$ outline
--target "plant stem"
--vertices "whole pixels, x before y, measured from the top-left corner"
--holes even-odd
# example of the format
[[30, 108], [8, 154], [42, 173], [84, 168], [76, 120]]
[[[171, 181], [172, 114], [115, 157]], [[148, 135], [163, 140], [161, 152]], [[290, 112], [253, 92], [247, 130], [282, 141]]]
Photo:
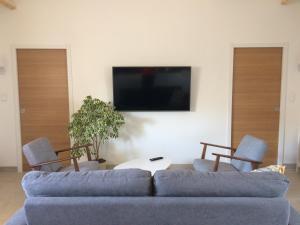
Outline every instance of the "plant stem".
[[99, 157], [99, 146], [100, 148], [99, 138], [100, 137], [96, 136], [96, 158], [98, 161]]
[[[92, 140], [93, 142], [93, 148], [95, 153], [97, 150], [96, 151], [97, 147], [97, 141], [94, 136]], [[97, 158], [97, 157], [96, 156], [96, 158]]]

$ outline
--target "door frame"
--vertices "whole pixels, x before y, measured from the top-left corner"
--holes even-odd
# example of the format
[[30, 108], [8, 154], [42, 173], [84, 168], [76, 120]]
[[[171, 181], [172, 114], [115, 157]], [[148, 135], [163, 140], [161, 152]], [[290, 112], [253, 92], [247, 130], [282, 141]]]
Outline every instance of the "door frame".
[[278, 149], [277, 164], [284, 164], [284, 156], [285, 150], [284, 152], [286, 121], [286, 104], [287, 90], [288, 68], [288, 51], [289, 47], [288, 43], [232, 43], [230, 47], [230, 64], [229, 79], [229, 83], [228, 115], [227, 133], [228, 132], [227, 142], [229, 146], [231, 145], [232, 129], [232, 108], [233, 104], [232, 100], [233, 96], [233, 77], [234, 55], [234, 48], [260, 48], [277, 47], [283, 49], [282, 62], [281, 82], [280, 105], [279, 131], [278, 144]]
[[11, 45], [12, 59], [12, 81], [13, 85], [14, 113], [15, 122], [16, 138], [16, 148], [17, 164], [17, 168], [18, 172], [23, 172], [22, 163], [22, 153], [21, 148], [22, 150], [21, 127], [20, 113], [19, 100], [19, 90], [18, 80], [17, 57], [17, 49], [44, 49], [48, 50], [55, 49], [66, 49], [67, 65], [67, 72], [69, 103], [69, 120], [74, 111], [74, 102], [73, 83], [71, 57], [71, 49], [70, 45]]

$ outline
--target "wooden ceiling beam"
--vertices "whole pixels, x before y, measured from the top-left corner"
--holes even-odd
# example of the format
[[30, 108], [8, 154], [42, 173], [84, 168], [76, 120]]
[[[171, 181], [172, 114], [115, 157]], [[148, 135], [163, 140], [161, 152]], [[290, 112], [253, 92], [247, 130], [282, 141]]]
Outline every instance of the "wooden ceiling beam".
[[14, 10], [12, 9], [16, 9], [16, 3], [12, 0], [0, 0], [0, 4], [1, 4], [8, 8]]
[[285, 5], [288, 4], [288, 0], [281, 0], [281, 4]]

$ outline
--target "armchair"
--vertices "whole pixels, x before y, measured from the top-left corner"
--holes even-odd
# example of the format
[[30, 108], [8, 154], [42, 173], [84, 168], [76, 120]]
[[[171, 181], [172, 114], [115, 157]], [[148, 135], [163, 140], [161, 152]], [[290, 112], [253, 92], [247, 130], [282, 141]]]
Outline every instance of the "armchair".
[[[194, 169], [200, 171], [205, 172], [228, 171], [232, 171], [249, 172], [254, 169], [257, 169], [261, 163], [267, 150], [267, 144], [262, 140], [257, 138], [250, 135], [244, 136], [239, 145], [238, 148], [229, 147], [202, 142], [203, 148], [201, 159], [195, 159], [193, 163]], [[206, 151], [208, 146], [220, 148], [227, 149], [231, 151], [230, 155], [221, 154], [217, 153], [211, 153], [217, 157], [215, 161], [205, 159], [206, 155]], [[226, 158], [231, 159], [231, 162], [229, 163], [220, 162], [220, 158]]]
[[[38, 170], [51, 172], [74, 171], [84, 171], [95, 170], [99, 169], [99, 165], [97, 161], [91, 161], [91, 154], [89, 148], [92, 144], [87, 144], [85, 145], [68, 148], [63, 149], [55, 151], [49, 142], [47, 138], [38, 138], [23, 146], [23, 152], [32, 170]], [[85, 148], [86, 150], [88, 161], [78, 163], [78, 158], [74, 157], [69, 157], [61, 159], [58, 159], [58, 155], [63, 152], [70, 151], [80, 148]], [[70, 160], [74, 161], [72, 165], [65, 167], [61, 164], [61, 162]]]

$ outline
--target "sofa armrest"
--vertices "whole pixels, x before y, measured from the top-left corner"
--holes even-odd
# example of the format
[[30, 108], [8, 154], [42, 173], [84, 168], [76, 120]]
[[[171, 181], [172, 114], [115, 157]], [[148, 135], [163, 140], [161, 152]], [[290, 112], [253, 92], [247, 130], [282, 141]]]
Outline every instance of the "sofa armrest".
[[299, 225], [300, 223], [300, 215], [291, 205], [290, 207], [290, 214], [289, 221], [289, 225]]
[[16, 213], [15, 211], [15, 214], [3, 225], [28, 225], [25, 213], [24, 208], [19, 209]]

